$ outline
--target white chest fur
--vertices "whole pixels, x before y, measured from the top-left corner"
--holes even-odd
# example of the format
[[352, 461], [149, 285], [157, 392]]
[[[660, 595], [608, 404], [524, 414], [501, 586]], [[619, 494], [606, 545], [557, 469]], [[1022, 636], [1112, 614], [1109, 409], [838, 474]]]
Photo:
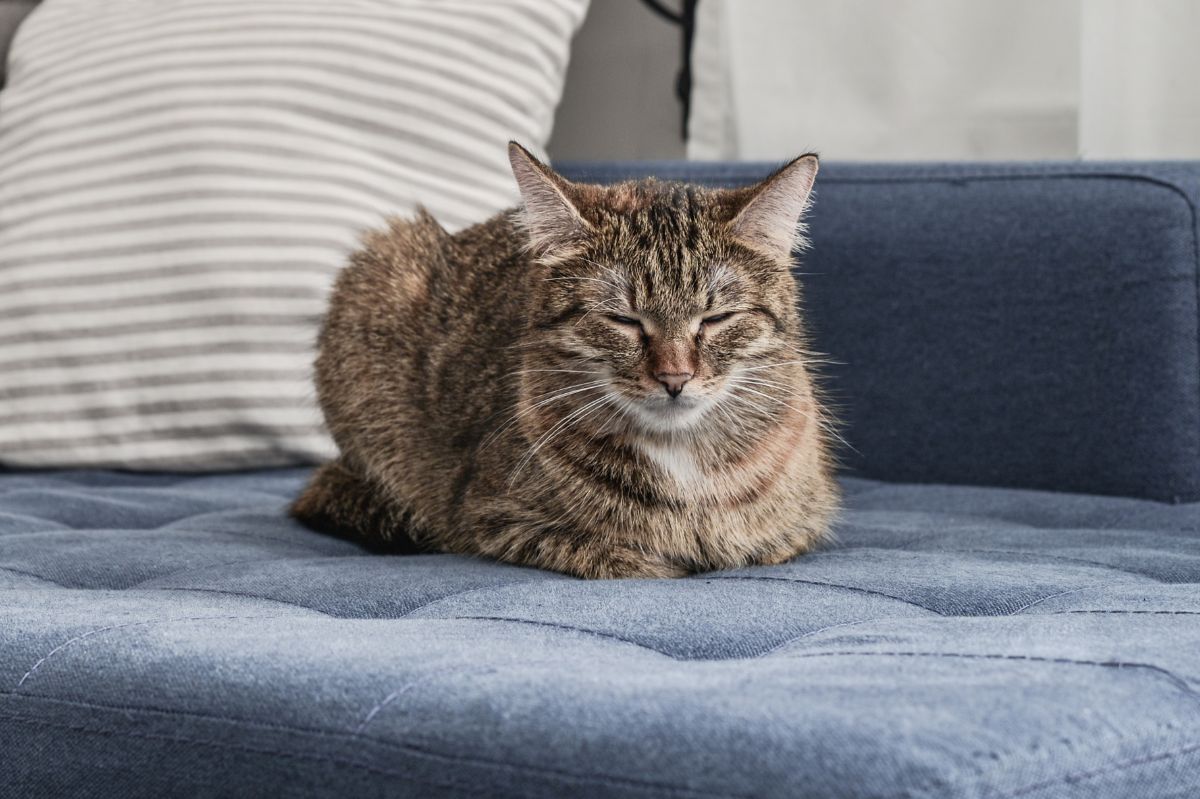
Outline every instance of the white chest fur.
[[650, 461], [682, 488], [692, 488], [700, 486], [707, 480], [691, 448], [681, 444], [663, 444], [652, 442], [641, 442], [639, 446]]

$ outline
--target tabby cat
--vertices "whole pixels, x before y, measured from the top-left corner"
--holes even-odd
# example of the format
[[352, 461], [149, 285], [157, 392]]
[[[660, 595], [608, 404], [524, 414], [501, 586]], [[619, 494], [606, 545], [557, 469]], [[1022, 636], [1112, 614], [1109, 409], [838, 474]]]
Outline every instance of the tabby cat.
[[601, 186], [569, 182], [513, 142], [509, 154], [524, 205], [451, 236], [424, 212], [369, 235], [338, 278], [319, 340], [316, 379], [319, 401], [341, 456], [319, 469], [293, 507], [294, 515], [311, 526], [385, 549], [468, 553], [589, 578], [659, 577], [785, 561], [824, 542], [838, 496], [831, 474], [826, 417], [814, 390], [792, 273], [792, 254], [818, 165], [815, 155], [799, 157], [753, 187], [724, 190], [648, 180]]

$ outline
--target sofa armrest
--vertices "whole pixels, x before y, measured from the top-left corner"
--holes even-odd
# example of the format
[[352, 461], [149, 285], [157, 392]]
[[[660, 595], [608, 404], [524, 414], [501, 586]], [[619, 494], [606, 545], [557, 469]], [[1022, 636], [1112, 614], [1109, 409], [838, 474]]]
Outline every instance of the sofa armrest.
[[[838, 363], [826, 368], [825, 386], [840, 410], [852, 449], [842, 454], [849, 473], [886, 480], [980, 484], [1122, 495], [1172, 501], [1200, 499], [1200, 345], [1198, 339], [1200, 263], [1196, 205], [1200, 190], [1200, 165], [1189, 163], [1043, 163], [979, 165], [830, 164], [823, 166], [809, 223], [814, 249], [803, 257], [802, 283], [813, 344]], [[716, 185], [741, 185], [765, 175], [770, 164], [670, 163], [563, 165], [568, 177], [601, 182], [649, 174]]]

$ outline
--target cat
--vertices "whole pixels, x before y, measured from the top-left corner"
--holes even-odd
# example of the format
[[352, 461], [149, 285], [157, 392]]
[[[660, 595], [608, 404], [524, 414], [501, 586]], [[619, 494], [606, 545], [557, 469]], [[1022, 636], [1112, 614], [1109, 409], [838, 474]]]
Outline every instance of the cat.
[[587, 578], [663, 577], [786, 561], [827, 541], [839, 497], [832, 475], [828, 417], [816, 394], [791, 270], [793, 249], [803, 244], [801, 221], [819, 165], [815, 155], [800, 156], [752, 188], [712, 189], [650, 179], [605, 186], [569, 182], [514, 142], [508, 151], [523, 205], [451, 236], [424, 211], [369, 234], [338, 277], [319, 339], [315, 370], [318, 399], [341, 455], [317, 470], [291, 511], [303, 523], [385, 550], [462, 552]]

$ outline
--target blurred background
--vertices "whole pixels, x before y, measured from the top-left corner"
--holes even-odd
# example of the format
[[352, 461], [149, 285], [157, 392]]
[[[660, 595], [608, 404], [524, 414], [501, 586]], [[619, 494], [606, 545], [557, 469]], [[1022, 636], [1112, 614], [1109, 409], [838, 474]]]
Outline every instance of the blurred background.
[[[1193, 0], [773, 0], [594, 0], [574, 44], [566, 86], [549, 150], [558, 159], [724, 158], [779, 159], [810, 148], [836, 160], [920, 159], [1163, 159], [1200, 157], [1200, 94], [1194, 83], [1200, 67], [1200, 3]], [[690, 112], [683, 128], [684, 100], [675, 90], [684, 64], [690, 64]]]

